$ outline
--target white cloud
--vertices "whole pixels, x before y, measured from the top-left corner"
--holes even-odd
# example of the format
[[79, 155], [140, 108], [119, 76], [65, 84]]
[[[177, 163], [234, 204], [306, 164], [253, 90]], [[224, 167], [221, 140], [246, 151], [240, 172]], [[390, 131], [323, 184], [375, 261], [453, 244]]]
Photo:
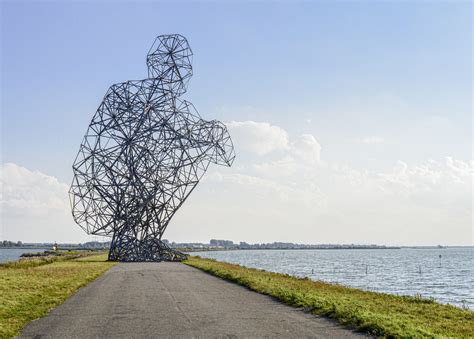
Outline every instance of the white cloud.
[[[358, 170], [350, 166], [321, 160], [321, 146], [313, 135], [308, 134], [292, 137], [283, 128], [262, 122], [245, 121], [229, 123], [229, 127], [238, 155], [232, 168], [212, 166], [200, 184], [173, 219], [165, 234], [166, 238], [177, 241], [206, 241], [212, 237], [246, 241], [289, 241], [309, 243], [336, 243], [441, 244], [472, 244], [472, 185], [474, 173], [474, 162], [447, 157], [440, 160], [427, 160], [414, 164], [395, 160], [393, 167], [383, 170]], [[5, 238], [16, 240], [37, 240], [83, 239], [84, 233], [74, 224], [70, 215], [67, 193], [68, 186], [53, 177], [12, 164], [6, 164], [1, 167], [2, 194], [1, 203]]]
[[74, 227], [68, 198], [68, 185], [60, 182], [55, 178], [37, 171], [32, 171], [13, 163], [0, 164], [0, 181], [1, 185], [0, 206], [0, 212], [1, 226], [0, 239], [31, 241], [78, 241], [85, 238], [78, 227]]
[[285, 150], [289, 148], [289, 141], [287, 132], [278, 126], [274, 126], [266, 122], [245, 121], [239, 122], [233, 121], [226, 124], [233, 139], [234, 143], [239, 149], [240, 152], [251, 152], [261, 156], [276, 151]]
[[320, 161], [321, 146], [314, 136], [309, 134], [302, 134], [294, 140], [290, 140], [288, 133], [280, 127], [266, 122], [245, 121], [241, 122], [232, 121], [227, 124], [229, 131], [232, 136], [235, 147], [242, 153], [249, 152], [262, 156], [278, 151], [282, 154], [284, 153], [288, 155], [296, 157], [306, 162], [313, 163]]
[[385, 142], [384, 138], [377, 136], [369, 136], [360, 139], [359, 142], [365, 144], [381, 144]]
[[[472, 181], [474, 173], [474, 163], [448, 158], [439, 161], [429, 160], [414, 164], [398, 161], [389, 169], [376, 171], [355, 169], [349, 166], [326, 162], [320, 157], [321, 147], [313, 135], [302, 135], [293, 139], [288, 135], [288, 146], [277, 155], [265, 154], [249, 161], [244, 157], [245, 151], [240, 151], [239, 166], [230, 169], [213, 168], [200, 188], [189, 207], [185, 207], [175, 222], [180, 226], [170, 229], [168, 237], [180, 237], [180, 232], [197, 237], [206, 232], [215, 236], [239, 240], [255, 239], [259, 241], [284, 240], [314, 243], [323, 242], [344, 242], [406, 244], [470, 244], [472, 240]], [[200, 219], [198, 210], [213, 210], [212, 218], [219, 221], [219, 227], [213, 227], [206, 217]], [[236, 148], [239, 149], [239, 142], [235, 142]], [[215, 199], [219, 195], [219, 204]]]
[[471, 190], [472, 181], [474, 173], [474, 161], [466, 162], [459, 160], [454, 160], [450, 157], [446, 157], [443, 161], [430, 160], [423, 164], [411, 166], [404, 162], [398, 161], [392, 171], [385, 173], [380, 173], [379, 176], [382, 182], [384, 182], [387, 190], [402, 189], [406, 192], [413, 194], [420, 192], [431, 192], [443, 187], [454, 192], [459, 191], [460, 188]]
[[296, 141], [291, 143], [291, 152], [301, 160], [308, 163], [314, 164], [320, 161], [321, 146], [314, 136], [309, 134], [302, 134]]
[[60, 182], [55, 178], [44, 174], [37, 171], [33, 172], [25, 168], [12, 163], [7, 163], [0, 166], [0, 179], [2, 187], [2, 194], [0, 202], [1, 206], [0, 212], [2, 215], [6, 213], [18, 215], [21, 215], [28, 211], [28, 213], [40, 216], [50, 213], [50, 211], [67, 211], [69, 207], [67, 196], [68, 186]]

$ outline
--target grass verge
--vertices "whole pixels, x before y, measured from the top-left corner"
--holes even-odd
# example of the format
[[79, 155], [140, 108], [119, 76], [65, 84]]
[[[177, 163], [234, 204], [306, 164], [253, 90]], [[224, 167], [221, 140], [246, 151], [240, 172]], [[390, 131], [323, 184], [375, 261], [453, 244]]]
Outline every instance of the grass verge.
[[115, 264], [107, 261], [107, 254], [91, 255], [73, 253], [59, 256], [29, 259], [12, 262], [0, 265], [0, 338], [8, 338], [19, 334], [20, 329], [29, 322], [45, 315], [53, 308], [61, 304], [78, 289], [96, 278]]
[[442, 337], [471, 337], [474, 333], [474, 312], [449, 305], [440, 304], [430, 299], [371, 292], [346, 287], [339, 285], [298, 278], [287, 275], [269, 272], [198, 257], [190, 256], [184, 263], [229, 281], [237, 283], [250, 289], [276, 298], [289, 305], [304, 308], [314, 314], [326, 316], [338, 320], [341, 324], [349, 326], [372, 335], [392, 337], [417, 337], [421, 336]]

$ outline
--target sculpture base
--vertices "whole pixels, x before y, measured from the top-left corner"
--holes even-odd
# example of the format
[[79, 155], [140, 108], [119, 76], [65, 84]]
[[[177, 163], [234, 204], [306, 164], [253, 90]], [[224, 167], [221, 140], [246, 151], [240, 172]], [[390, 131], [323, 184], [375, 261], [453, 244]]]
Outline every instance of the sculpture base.
[[152, 239], [154, 240], [142, 241], [136, 240], [125, 244], [118, 242], [112, 242], [109, 252], [108, 261], [134, 262], [150, 262], [169, 261], [178, 262], [187, 259], [187, 255], [171, 248], [165, 243], [157, 239]]

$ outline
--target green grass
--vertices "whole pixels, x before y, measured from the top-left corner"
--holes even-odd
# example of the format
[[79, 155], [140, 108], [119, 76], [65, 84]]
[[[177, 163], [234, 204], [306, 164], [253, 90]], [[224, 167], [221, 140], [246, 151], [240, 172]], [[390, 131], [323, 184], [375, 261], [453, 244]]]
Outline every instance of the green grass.
[[107, 254], [75, 253], [66, 253], [59, 256], [34, 258], [12, 262], [0, 265], [0, 338], [8, 338], [19, 334], [22, 327], [32, 320], [44, 316], [53, 308], [61, 304], [78, 289], [96, 278], [115, 264], [107, 261]]
[[104, 254], [101, 252], [95, 252], [89, 251], [85, 252], [73, 251], [63, 251], [53, 252], [46, 255], [47, 251], [43, 253], [35, 253], [35, 256], [28, 257], [15, 261], [6, 262], [0, 264], [0, 268], [29, 268], [43, 265], [61, 261], [66, 261], [74, 259], [78, 259], [84, 257], [88, 257], [99, 253]]
[[302, 308], [314, 314], [330, 317], [344, 324], [363, 332], [378, 336], [395, 337], [418, 337], [422, 336], [437, 337], [474, 337], [474, 312], [449, 305], [439, 304], [432, 300], [419, 297], [399, 296], [389, 294], [370, 292], [338, 285], [298, 278], [287, 275], [252, 269], [237, 265], [191, 256], [184, 263], [229, 281], [237, 283], [250, 289], [276, 298], [289, 305]]

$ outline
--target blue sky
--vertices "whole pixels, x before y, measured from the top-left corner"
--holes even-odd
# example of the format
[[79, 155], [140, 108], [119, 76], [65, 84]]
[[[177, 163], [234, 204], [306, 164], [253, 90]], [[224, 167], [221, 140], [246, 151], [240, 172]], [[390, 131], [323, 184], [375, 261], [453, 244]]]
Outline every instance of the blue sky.
[[[447, 157], [468, 165], [466, 183], [449, 202], [462, 200], [461, 206], [472, 204], [467, 195], [472, 189], [472, 125], [472, 8], [470, 2], [289, 2], [216, 2], [86, 1], [82, 2], [2, 1], [2, 90], [1, 163], [9, 163], [56, 178], [61, 183], [69, 184], [71, 180], [71, 165], [87, 126], [108, 87], [114, 83], [146, 77], [145, 56], [156, 35], [167, 33], [179, 33], [187, 37], [194, 52], [194, 74], [185, 97], [193, 103], [204, 118], [236, 123], [234, 128], [253, 128], [257, 125], [237, 123], [250, 121], [279, 128], [288, 138], [288, 147], [268, 153], [265, 163], [274, 163], [292, 156], [282, 153], [297, 144], [299, 136], [312, 135], [321, 149], [318, 161], [328, 167], [347, 168], [362, 175], [378, 178], [398, 170], [401, 162], [415, 173], [434, 161], [448, 168]], [[251, 173], [262, 160], [250, 152], [263, 145], [251, 143], [252, 133], [236, 131], [243, 135], [241, 150], [236, 140], [237, 153], [241, 160], [234, 174], [269, 180], [264, 174]], [[270, 228], [263, 227], [262, 235], [253, 239], [251, 233], [216, 232], [217, 226], [194, 236], [197, 241], [208, 236], [239, 237], [243, 240], [262, 240]], [[462, 232], [451, 242], [458, 243], [473, 237], [468, 224], [463, 224]], [[445, 192], [437, 185], [430, 197], [445, 207]], [[297, 177], [273, 178], [274, 182], [308, 186]], [[4, 216], [4, 233], [10, 234], [16, 219]], [[300, 234], [292, 240], [305, 240], [307, 221], [302, 217]], [[421, 202], [418, 210], [411, 212], [415, 221], [418, 212], [426, 215], [425, 207]], [[282, 231], [267, 240], [283, 240], [288, 237]], [[464, 223], [472, 218], [472, 209], [464, 209]], [[333, 195], [351, 195], [350, 188], [344, 190]], [[205, 199], [203, 190], [200, 201], [212, 202], [212, 195]], [[446, 207], [446, 215], [454, 213], [453, 206]], [[351, 235], [349, 230], [341, 224], [341, 231]], [[370, 217], [370, 213], [360, 216], [362, 221]], [[218, 182], [208, 186], [218, 190]], [[324, 240], [338, 242], [336, 236]], [[322, 173], [317, 164], [313, 172]], [[328, 217], [325, 226], [335, 220]], [[409, 226], [412, 221], [399, 221]], [[399, 198], [389, 202], [400, 204]], [[439, 241], [444, 239], [440, 229]]]

